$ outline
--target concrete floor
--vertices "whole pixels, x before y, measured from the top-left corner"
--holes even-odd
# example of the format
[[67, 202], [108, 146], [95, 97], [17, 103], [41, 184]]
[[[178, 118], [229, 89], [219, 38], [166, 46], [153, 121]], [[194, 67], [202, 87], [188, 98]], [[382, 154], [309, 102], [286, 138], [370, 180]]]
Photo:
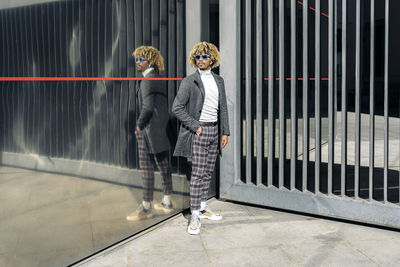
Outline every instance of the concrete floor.
[[[150, 226], [170, 216], [172, 214], [155, 214], [153, 218], [137, 222], [126, 221], [126, 215], [136, 210], [141, 201], [142, 195], [141, 189], [107, 183], [94, 180], [81, 178], [0, 166], [0, 266], [65, 266]], [[175, 214], [188, 206], [188, 195], [172, 195], [173, 203], [176, 209]], [[162, 193], [158, 191], [154, 193], [156, 201], [162, 198]]]
[[82, 267], [121, 266], [259, 266], [400, 266], [400, 232], [317, 218], [219, 201], [215, 200], [209, 201], [209, 205], [216, 211], [220, 211], [223, 216], [223, 220], [219, 222], [202, 220], [201, 233], [197, 236], [190, 236], [186, 231], [189, 216], [180, 214], [166, 222], [151, 229], [145, 233], [117, 246], [78, 265]]

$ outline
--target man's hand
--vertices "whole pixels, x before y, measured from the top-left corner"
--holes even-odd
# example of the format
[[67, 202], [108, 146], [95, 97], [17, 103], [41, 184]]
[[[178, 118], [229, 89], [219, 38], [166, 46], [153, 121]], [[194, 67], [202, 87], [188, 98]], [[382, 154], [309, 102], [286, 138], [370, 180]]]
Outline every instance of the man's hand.
[[221, 142], [221, 147], [224, 148], [225, 148], [225, 147], [228, 143], [228, 135], [222, 135]]
[[138, 127], [140, 126], [136, 126], [136, 131], [139, 132], [142, 130]]
[[202, 127], [200, 126], [198, 130], [196, 131], [196, 135], [199, 136], [200, 135], [202, 131]]

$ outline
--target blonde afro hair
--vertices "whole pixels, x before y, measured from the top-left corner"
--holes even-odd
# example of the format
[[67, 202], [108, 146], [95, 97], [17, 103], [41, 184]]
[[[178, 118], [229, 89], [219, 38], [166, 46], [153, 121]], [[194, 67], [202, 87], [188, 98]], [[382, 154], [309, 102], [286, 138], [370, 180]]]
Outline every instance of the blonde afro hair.
[[194, 59], [194, 55], [199, 55], [206, 54], [210, 55], [211, 59], [212, 62], [211, 67], [212, 68], [218, 67], [220, 63], [220, 54], [217, 47], [213, 44], [203, 41], [204, 42], [197, 43], [193, 48], [190, 53], [189, 58], [189, 62], [194, 68], [198, 67], [196, 65], [196, 60]]
[[149, 59], [150, 65], [152, 67], [156, 69], [161, 71], [164, 70], [164, 61], [162, 56], [159, 50], [158, 50], [152, 46], [141, 46], [137, 48], [136, 48], [132, 55], [135, 59], [139, 57], [144, 57], [148, 59]]

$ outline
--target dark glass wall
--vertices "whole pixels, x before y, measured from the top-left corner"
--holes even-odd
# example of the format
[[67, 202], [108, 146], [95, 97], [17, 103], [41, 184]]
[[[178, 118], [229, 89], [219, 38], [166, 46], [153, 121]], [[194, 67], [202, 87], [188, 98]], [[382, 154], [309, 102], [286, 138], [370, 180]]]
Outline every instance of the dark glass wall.
[[[186, 75], [185, 0], [61, 0], [57, 1], [9, 1], [0, 4], [0, 77], [54, 77], [54, 81], [0, 81], [0, 232], [5, 245], [1, 249], [0, 261], [7, 266], [65, 266], [92, 254], [159, 222], [187, 208], [189, 203], [188, 176], [189, 168], [184, 160], [172, 156], [178, 128], [177, 120], [169, 115], [167, 133], [171, 148], [167, 153], [169, 167], [172, 174], [172, 191], [170, 196], [173, 206], [172, 210], [152, 211], [150, 215], [145, 217], [136, 216], [142, 204], [143, 194], [137, 142], [135, 131], [138, 114], [137, 81], [125, 81], [107, 80], [94, 81], [77, 79], [91, 77], [140, 77], [132, 53], [137, 46], [152, 45], [160, 51], [164, 59], [165, 70], [160, 72], [160, 77], [181, 78]], [[164, 91], [169, 113], [180, 81], [162, 81], [159, 85]], [[153, 205], [164, 198], [163, 185], [158, 165], [153, 161], [155, 176]], [[70, 81], [56, 80], [64, 77], [77, 78]]]
[[[1, 60], [0, 76], [57, 77], [136, 77], [135, 64], [131, 53], [140, 45], [152, 45], [160, 50], [165, 60], [165, 71], [160, 74], [164, 77], [181, 77], [185, 76], [184, 1], [137, 1], [85, 0], [83, 1], [60, 1], [0, 10]], [[32, 153], [43, 156], [95, 162], [124, 167], [137, 168], [138, 162], [133, 134], [136, 118], [135, 81], [70, 81], [35, 82], [1, 82], [1, 124], [0, 146], [2, 151], [21, 153]], [[164, 82], [168, 89], [168, 98], [171, 105], [178, 85], [176, 81]], [[176, 122], [171, 120], [171, 131], [176, 132]]]

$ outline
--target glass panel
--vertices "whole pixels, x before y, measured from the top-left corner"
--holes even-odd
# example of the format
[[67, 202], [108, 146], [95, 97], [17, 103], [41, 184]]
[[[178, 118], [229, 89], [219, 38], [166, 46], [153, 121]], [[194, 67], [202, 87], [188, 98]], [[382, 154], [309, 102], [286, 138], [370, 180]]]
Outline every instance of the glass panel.
[[[182, 78], [186, 76], [187, 55], [191, 48], [186, 48], [186, 2], [179, 0], [99, 0], [19, 1], [0, 3], [0, 77], [55, 77], [54, 81], [0, 81], [0, 234], [2, 241], [0, 248], [0, 265], [11, 266], [68, 265], [149, 227], [189, 207], [189, 183], [191, 167], [185, 158], [173, 156], [180, 124], [170, 111], [181, 80], [144, 81], [132, 80], [105, 80], [101, 78], [143, 77], [132, 55], [135, 49], [143, 45], [156, 47], [164, 60], [164, 71], [160, 66], [157, 54], [150, 54], [148, 60], [154, 69], [149, 78]], [[142, 91], [144, 84], [157, 91], [152, 95], [151, 121], [143, 119], [146, 97]], [[218, 1], [211, 1], [212, 23], [218, 24]], [[151, 212], [142, 212], [143, 201], [152, 201]], [[218, 28], [210, 34], [210, 41], [218, 43]], [[209, 195], [216, 195], [215, 171]], [[161, 200], [172, 203], [172, 207], [159, 206]], [[88, 77], [101, 79], [95, 80], [77, 80]], [[135, 128], [142, 125], [139, 133]], [[72, 80], [62, 79], [69, 76]]]

